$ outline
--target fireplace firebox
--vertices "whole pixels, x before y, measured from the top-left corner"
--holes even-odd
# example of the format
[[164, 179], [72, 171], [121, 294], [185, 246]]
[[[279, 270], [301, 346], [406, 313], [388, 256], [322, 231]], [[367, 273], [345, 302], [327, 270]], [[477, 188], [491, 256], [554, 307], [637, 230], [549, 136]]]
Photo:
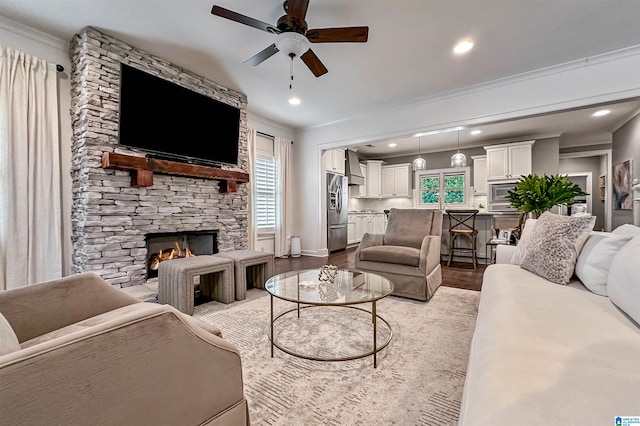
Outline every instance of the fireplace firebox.
[[166, 233], [153, 233], [147, 234], [145, 238], [147, 251], [147, 279], [158, 277], [158, 267], [160, 262], [181, 258], [193, 256], [214, 254], [218, 252], [217, 237], [217, 230], [204, 230], [202, 231], [189, 231]]

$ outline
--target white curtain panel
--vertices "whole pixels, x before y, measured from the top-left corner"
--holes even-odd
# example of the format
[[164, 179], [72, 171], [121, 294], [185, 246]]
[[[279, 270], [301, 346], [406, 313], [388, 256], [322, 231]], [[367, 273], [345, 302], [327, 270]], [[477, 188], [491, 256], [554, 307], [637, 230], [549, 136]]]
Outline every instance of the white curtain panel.
[[292, 184], [292, 141], [277, 136], [274, 141], [274, 154], [276, 165], [277, 204], [276, 213], [275, 246], [275, 256], [280, 257], [288, 255], [290, 248], [290, 232], [292, 228], [291, 221], [293, 217], [292, 212], [292, 192], [291, 188]]
[[62, 249], [60, 147], [56, 66], [21, 52], [0, 46], [0, 289], [10, 289], [62, 276]]
[[257, 133], [255, 129], [248, 128], [248, 145], [247, 149], [248, 155], [248, 162], [250, 182], [249, 183], [248, 210], [248, 238], [249, 250], [255, 250], [257, 245], [257, 231], [255, 219], [255, 214], [253, 210], [255, 204], [256, 184], [255, 166], [256, 148], [256, 143]]

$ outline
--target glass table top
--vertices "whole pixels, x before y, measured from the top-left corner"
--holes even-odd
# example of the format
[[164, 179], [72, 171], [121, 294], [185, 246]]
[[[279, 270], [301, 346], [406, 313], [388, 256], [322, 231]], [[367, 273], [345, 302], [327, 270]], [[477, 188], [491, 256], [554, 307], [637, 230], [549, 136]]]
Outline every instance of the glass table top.
[[321, 268], [296, 271], [291, 271], [279, 274], [269, 278], [265, 284], [265, 289], [274, 296], [280, 299], [314, 305], [345, 305], [372, 302], [387, 296], [393, 291], [393, 284], [387, 279], [377, 274], [353, 270], [339, 269], [333, 279], [320, 279]]

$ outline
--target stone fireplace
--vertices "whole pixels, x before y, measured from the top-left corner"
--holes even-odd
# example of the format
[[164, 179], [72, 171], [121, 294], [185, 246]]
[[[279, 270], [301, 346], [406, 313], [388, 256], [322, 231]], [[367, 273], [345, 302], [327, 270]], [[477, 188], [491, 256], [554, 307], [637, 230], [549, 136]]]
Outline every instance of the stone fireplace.
[[[214, 250], [223, 251], [248, 248], [248, 184], [238, 184], [235, 192], [221, 193], [219, 182], [215, 180], [167, 175], [156, 173], [153, 177], [153, 185], [148, 187], [132, 187], [130, 172], [102, 168], [102, 156], [104, 152], [143, 156], [118, 145], [119, 77], [119, 63], [123, 62], [164, 78], [241, 109], [241, 119], [238, 167], [222, 167], [232, 171], [248, 172], [247, 155], [247, 140], [246, 95], [231, 90], [91, 28], [87, 28], [73, 38], [71, 45], [72, 121], [73, 132], [72, 149], [72, 240], [73, 244], [72, 269], [74, 273], [91, 271], [115, 285], [128, 286], [142, 284], [147, 281], [147, 267], [150, 256], [147, 240], [149, 235], [174, 233], [193, 236], [196, 232], [215, 233], [216, 240]], [[190, 143], [193, 141], [176, 141], [176, 143]]]

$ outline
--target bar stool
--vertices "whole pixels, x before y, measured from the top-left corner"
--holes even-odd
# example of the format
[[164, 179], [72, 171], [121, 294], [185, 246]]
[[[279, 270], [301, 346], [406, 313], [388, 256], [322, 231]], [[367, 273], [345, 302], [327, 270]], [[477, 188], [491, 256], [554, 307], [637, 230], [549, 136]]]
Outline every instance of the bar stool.
[[[449, 267], [455, 251], [456, 252], [471, 253], [474, 270], [477, 268], [477, 257], [476, 242], [478, 231], [475, 226], [476, 218], [479, 210], [475, 209], [456, 209], [445, 211], [448, 216], [449, 222], [449, 259], [447, 264]], [[455, 242], [459, 237], [463, 237], [468, 239], [471, 244], [470, 248], [458, 246], [456, 248]]]

